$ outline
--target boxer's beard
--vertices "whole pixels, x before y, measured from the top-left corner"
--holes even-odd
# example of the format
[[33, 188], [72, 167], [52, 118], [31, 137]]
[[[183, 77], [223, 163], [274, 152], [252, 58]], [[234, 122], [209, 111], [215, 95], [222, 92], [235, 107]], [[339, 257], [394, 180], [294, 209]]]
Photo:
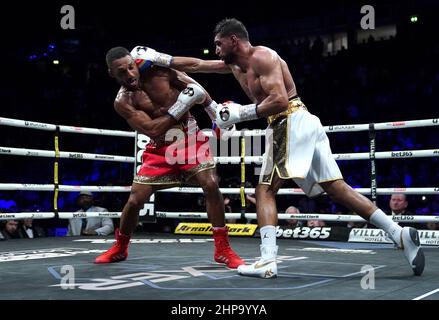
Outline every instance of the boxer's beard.
[[223, 60], [225, 64], [232, 64], [235, 60], [236, 57], [235, 54], [231, 53], [229, 54], [228, 54], [224, 56], [223, 55]]

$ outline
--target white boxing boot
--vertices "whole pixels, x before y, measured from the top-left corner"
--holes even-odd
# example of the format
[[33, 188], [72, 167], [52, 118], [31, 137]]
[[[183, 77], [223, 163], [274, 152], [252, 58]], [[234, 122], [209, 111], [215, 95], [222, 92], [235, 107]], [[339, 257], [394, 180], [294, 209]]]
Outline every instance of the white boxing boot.
[[272, 246], [260, 245], [261, 255], [261, 259], [258, 261], [250, 265], [240, 265], [237, 270], [240, 275], [256, 277], [265, 278], [272, 278], [277, 277], [277, 266], [276, 259], [278, 248], [278, 246]]
[[416, 229], [411, 227], [404, 227], [401, 232], [401, 247], [404, 251], [405, 256], [411, 267], [415, 275], [420, 276], [423, 272], [425, 265], [425, 259], [422, 247], [421, 247], [418, 233]]

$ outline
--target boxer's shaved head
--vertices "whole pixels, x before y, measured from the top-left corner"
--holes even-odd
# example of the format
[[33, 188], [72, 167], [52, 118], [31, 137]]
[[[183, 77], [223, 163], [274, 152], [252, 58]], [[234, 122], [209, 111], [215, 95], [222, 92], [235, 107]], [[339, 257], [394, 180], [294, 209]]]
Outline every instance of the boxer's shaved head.
[[233, 35], [235, 35], [239, 38], [247, 41], [249, 40], [249, 36], [247, 30], [243, 24], [243, 23], [238, 20], [234, 18], [226, 18], [217, 23], [217, 24], [214, 30], [214, 36], [225, 37]]
[[106, 62], [108, 67], [110, 67], [111, 63], [115, 60], [122, 58], [128, 55], [130, 55], [130, 53], [126, 48], [122, 47], [114, 47], [109, 50], [106, 55]]
[[138, 67], [130, 53], [126, 48], [122, 47], [114, 47], [107, 52], [106, 57], [106, 61], [108, 68], [109, 75], [114, 78], [115, 78], [118, 83], [123, 86], [129, 90], [137, 90], [139, 85], [140, 73]]

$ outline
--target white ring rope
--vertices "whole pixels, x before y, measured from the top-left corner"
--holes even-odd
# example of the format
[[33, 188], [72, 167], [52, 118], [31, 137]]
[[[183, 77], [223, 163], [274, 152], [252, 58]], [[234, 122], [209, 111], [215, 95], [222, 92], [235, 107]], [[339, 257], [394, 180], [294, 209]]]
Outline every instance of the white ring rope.
[[[375, 130], [383, 130], [420, 127], [437, 126], [439, 125], [439, 118], [433, 119], [416, 120], [406, 121], [402, 121], [378, 123], [374, 124]], [[59, 125], [60, 132], [65, 132], [86, 134], [107, 135], [114, 136], [135, 137], [135, 132], [89, 128]], [[38, 122], [27, 121], [0, 117], [0, 125], [26, 128], [50, 131], [55, 131], [57, 125]], [[334, 132], [369, 131], [369, 124], [352, 124], [350, 125], [346, 125], [324, 126], [325, 131], [329, 133]], [[243, 130], [234, 132], [232, 136], [265, 136], [265, 130]], [[206, 134], [211, 137], [213, 132], [207, 132]]]
[[[381, 195], [390, 195], [394, 193], [399, 193], [411, 195], [423, 194], [421, 195], [439, 194], [439, 187], [429, 187], [427, 188], [377, 188], [377, 193]], [[201, 193], [203, 192], [201, 188], [191, 187], [175, 187], [164, 190], [160, 190], [156, 192], [172, 192], [177, 193], [181, 192], [186, 193]], [[304, 195], [305, 193], [299, 188], [283, 188], [278, 191], [277, 195]], [[227, 194], [240, 194], [240, 188], [220, 188], [220, 192]], [[371, 188], [355, 188], [353, 189], [362, 194], [370, 194]], [[246, 188], [245, 191], [246, 194], [254, 194], [256, 189], [252, 188]], [[1, 183], [0, 186], [1, 189]]]
[[[300, 220], [323, 220], [329, 222], [366, 222], [366, 220], [357, 215], [352, 215], [322, 214], [318, 213], [296, 214], [278, 214], [278, 220], [285, 220], [291, 219]], [[60, 219], [97, 217], [120, 218], [121, 216], [121, 212], [59, 212], [58, 214]], [[51, 212], [21, 212], [19, 213], [0, 213], [0, 220], [19, 219], [24, 219], [28, 218], [37, 219], [55, 218], [55, 213]], [[208, 219], [207, 212], [174, 212], [156, 211], [157, 218], [191, 219]], [[417, 215], [396, 215], [391, 217], [394, 221], [401, 222], [419, 223], [434, 222], [439, 222], [439, 216]], [[241, 213], [225, 213], [225, 219], [239, 219], [242, 217]], [[245, 213], [244, 217], [248, 219], [257, 220], [257, 213]]]
[[[132, 186], [83, 186], [59, 185], [59, 191], [72, 192], [88, 191], [93, 192], [130, 192]], [[416, 195], [420, 194], [425, 195], [435, 195], [439, 194], [439, 187], [429, 187], [425, 188], [377, 188], [377, 193], [381, 195], [390, 195], [394, 193], [398, 193], [412, 195]], [[7, 183], [0, 183], [0, 190], [21, 191], [53, 191], [54, 184], [29, 184]], [[175, 187], [170, 189], [159, 190], [156, 192], [187, 193], [203, 193], [202, 188], [194, 187]], [[277, 195], [304, 195], [305, 193], [299, 188], [283, 188], [278, 191]], [[240, 188], [220, 188], [220, 192], [226, 194], [240, 194]], [[371, 189], [369, 188], [355, 188], [353, 189], [362, 194], [369, 194]], [[245, 188], [245, 194], [255, 194], [255, 188]]]
[[[98, 160], [116, 162], [135, 163], [135, 157], [130, 157], [114, 155], [100, 154], [60, 151], [60, 156], [58, 158], [88, 160]], [[375, 157], [377, 159], [410, 158], [431, 157], [439, 157], [439, 149], [430, 149], [426, 150], [416, 150], [394, 151], [376, 152]], [[21, 148], [1, 147], [0, 145], [0, 154], [7, 155], [42, 157], [55, 157], [55, 151], [34, 149]], [[342, 154], [333, 154], [334, 160], [366, 160], [370, 159], [370, 153], [344, 153]], [[221, 164], [240, 164], [240, 156], [224, 156], [222, 157], [214, 157], [215, 162]], [[245, 156], [245, 164], [262, 164], [263, 160], [263, 156]]]
[[[117, 162], [121, 162], [134, 163], [135, 159], [134, 157], [130, 157], [114, 155], [101, 154], [81, 153], [77, 152], [59, 151], [59, 158], [69, 159], [92, 160], [96, 160]], [[55, 157], [55, 151], [34, 149], [4, 147], [0, 147], [0, 154], [9, 155], [27, 156], [40, 157]]]
[[[329, 222], [365, 222], [368, 221], [357, 215], [344, 215], [330, 214], [310, 213], [305, 214], [277, 214], [279, 220], [286, 220], [290, 219], [301, 220], [323, 220]], [[208, 219], [207, 213], [203, 212], [172, 212], [156, 211], [157, 217], [164, 218], [177, 218], [200, 219]], [[439, 222], [439, 216], [417, 215], [415, 216], [401, 215], [390, 216], [394, 221], [401, 222], [421, 223], [430, 222]], [[225, 213], [227, 219], [239, 219], [242, 217], [241, 213]], [[244, 213], [244, 217], [248, 219], [257, 220], [257, 213]]]
[[[439, 118], [433, 119], [417, 120], [405, 121], [387, 122], [374, 124], [374, 130], [387, 130], [405, 128], [425, 127], [432, 126], [439, 126]], [[354, 124], [352, 125], [347, 125], [325, 126], [324, 128], [326, 132], [341, 132], [364, 131], [369, 131], [369, 124]]]
[[[408, 128], [422, 127], [435, 126], [439, 126], [439, 119], [435, 119], [415, 120], [407, 121], [387, 122], [374, 124], [374, 130], [386, 130]], [[325, 126], [323, 127], [327, 133], [340, 132], [350, 132], [369, 131], [369, 124], [352, 124], [350, 125], [343, 125]], [[265, 136], [266, 133], [265, 130], [244, 130], [240, 131], [237, 131], [232, 134], [233, 137], [246, 136]], [[214, 135], [210, 132], [204, 132], [207, 136], [211, 137]]]
[[[102, 135], [110, 136], [131, 137], [135, 137], [135, 132], [128, 131], [112, 130], [91, 128], [59, 125], [60, 132], [75, 133], [85, 134]], [[57, 126], [53, 124], [13, 119], [0, 117], [0, 125], [4, 125], [9, 126], [16, 127], [33, 129], [49, 131], [55, 131]]]
[[[132, 186], [79, 186], [63, 185], [59, 185], [59, 191], [72, 192], [88, 191], [91, 192], [130, 192]], [[53, 191], [55, 186], [54, 184], [27, 184], [5, 183], [0, 183], [0, 190], [25, 191]]]

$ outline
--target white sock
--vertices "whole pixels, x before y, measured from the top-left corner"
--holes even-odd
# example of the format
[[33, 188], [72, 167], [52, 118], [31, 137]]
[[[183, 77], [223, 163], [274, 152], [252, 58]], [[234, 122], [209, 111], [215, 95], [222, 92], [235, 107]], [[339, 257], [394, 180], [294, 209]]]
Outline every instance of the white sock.
[[377, 227], [386, 231], [389, 235], [396, 243], [399, 247], [401, 245], [401, 241], [400, 237], [402, 229], [403, 228], [396, 223], [380, 209], [377, 209], [371, 216], [369, 221]]
[[275, 226], [270, 225], [266, 225], [268, 226], [265, 226], [260, 229], [261, 243], [261, 257], [263, 260], [267, 260], [275, 258], [277, 249], [276, 242], [276, 230]]
[[276, 244], [276, 230], [275, 226], [269, 225], [267, 225], [261, 228], [260, 227], [261, 244], [264, 245], [271, 246], [275, 246]]

